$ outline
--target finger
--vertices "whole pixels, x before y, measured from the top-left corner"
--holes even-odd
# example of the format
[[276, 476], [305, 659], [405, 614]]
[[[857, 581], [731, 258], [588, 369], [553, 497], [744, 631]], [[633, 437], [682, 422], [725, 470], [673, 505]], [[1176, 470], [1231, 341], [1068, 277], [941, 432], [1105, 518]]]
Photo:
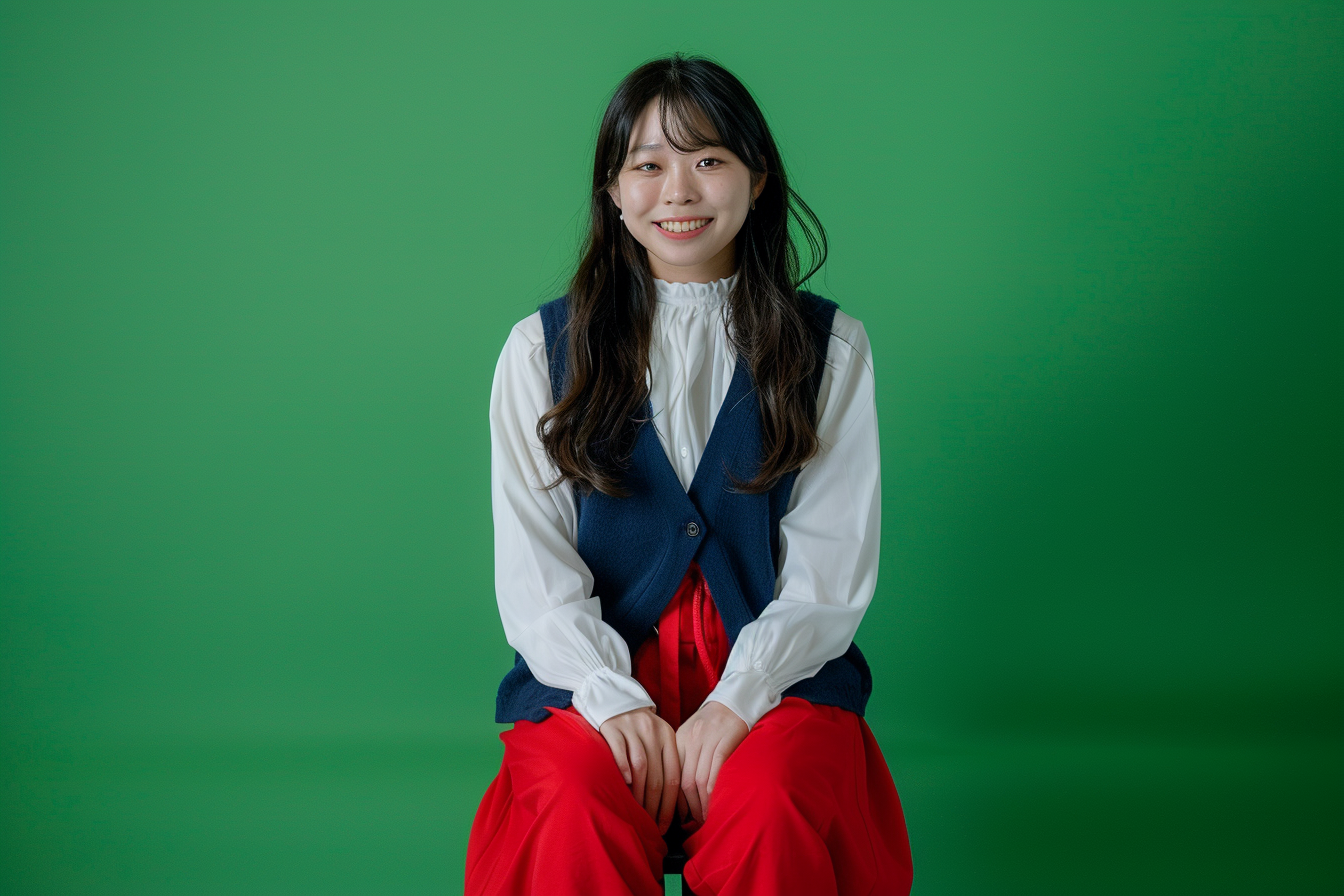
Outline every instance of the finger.
[[670, 825], [680, 792], [680, 783], [679, 764], [674, 737], [669, 735], [663, 742], [663, 762], [664, 784], [658, 816], [659, 830], [665, 832]]
[[679, 818], [688, 818], [690, 815], [689, 805], [683, 791], [679, 789], [677, 797], [677, 810]]
[[609, 733], [603, 732], [610, 747], [617, 764], [627, 785], [631, 785], [633, 780], [631, 770], [627, 758], [627, 750], [624, 738], [619, 731], [613, 728]]
[[709, 745], [705, 745], [701, 750], [697, 758], [696, 788], [699, 795], [702, 814], [700, 818], [703, 823], [709, 807], [708, 779], [713, 758], [713, 752]]
[[632, 785], [632, 792], [637, 802], [641, 804], [645, 803], [645, 789], [647, 777], [647, 760], [642, 742], [636, 737], [632, 737], [626, 740], [633, 780]]
[[656, 733], [650, 733], [645, 736], [650, 739], [643, 744], [647, 761], [644, 807], [652, 819], [657, 819], [664, 783], [665, 772], [663, 768], [663, 755], [661, 746], [658, 742]]
[[727, 747], [728, 742], [726, 740], [720, 742], [713, 752], [706, 793], [707, 800], [711, 795], [723, 764], [729, 754]]
[[688, 808], [693, 818], [703, 820], [700, 797], [695, 780], [695, 771], [697, 767], [699, 752], [699, 744], [689, 743], [687, 747], [687, 758], [682, 767], [682, 782], [681, 789], [687, 802]]

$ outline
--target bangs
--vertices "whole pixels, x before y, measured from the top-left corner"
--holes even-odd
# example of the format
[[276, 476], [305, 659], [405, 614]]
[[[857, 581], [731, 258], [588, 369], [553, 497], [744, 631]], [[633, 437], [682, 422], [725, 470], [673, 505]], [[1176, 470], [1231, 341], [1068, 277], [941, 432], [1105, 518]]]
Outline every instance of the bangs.
[[710, 117], [689, 93], [674, 86], [659, 95], [659, 115], [660, 125], [670, 145], [679, 152], [688, 153], [712, 146], [724, 146], [722, 140]]

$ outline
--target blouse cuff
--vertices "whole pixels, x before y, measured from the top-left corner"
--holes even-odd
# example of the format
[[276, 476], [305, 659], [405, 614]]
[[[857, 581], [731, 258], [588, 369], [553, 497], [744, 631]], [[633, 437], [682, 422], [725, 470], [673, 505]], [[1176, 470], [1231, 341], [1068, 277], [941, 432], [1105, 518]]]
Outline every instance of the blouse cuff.
[[633, 677], [604, 666], [590, 673], [573, 693], [572, 700], [575, 709], [596, 729], [600, 729], [601, 724], [613, 716], [642, 707], [655, 707], [655, 703], [640, 683]]
[[727, 706], [745, 722], [750, 730], [763, 715], [780, 704], [782, 699], [764, 671], [729, 671], [705, 698], [705, 702], [714, 701]]

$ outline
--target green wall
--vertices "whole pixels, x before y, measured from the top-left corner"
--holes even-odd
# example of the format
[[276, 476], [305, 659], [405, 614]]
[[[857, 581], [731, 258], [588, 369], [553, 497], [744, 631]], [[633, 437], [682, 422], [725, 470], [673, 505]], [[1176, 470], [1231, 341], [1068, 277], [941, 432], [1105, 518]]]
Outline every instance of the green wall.
[[907, 806], [919, 894], [1313, 894], [1344, 887], [1344, 351], [1344, 9], [1337, 3], [394, 4], [8, 3], [0, 4], [0, 892], [13, 894], [460, 893], [468, 824], [501, 756], [493, 690], [512, 659], [493, 601], [486, 408], [494, 362], [511, 325], [562, 291], [583, 219], [592, 140], [609, 91], [636, 64], [675, 49], [712, 55], [740, 76], [763, 104], [798, 190], [826, 223], [832, 254], [810, 286], [865, 322], [874, 344], [883, 445], [884, 535], [880, 587], [858, 637], [877, 678], [869, 716]]

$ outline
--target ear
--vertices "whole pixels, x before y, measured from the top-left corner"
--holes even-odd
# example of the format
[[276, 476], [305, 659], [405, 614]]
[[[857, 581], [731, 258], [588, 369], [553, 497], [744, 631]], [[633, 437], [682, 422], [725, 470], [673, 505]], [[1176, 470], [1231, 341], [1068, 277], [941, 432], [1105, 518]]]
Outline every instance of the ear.
[[758, 198], [763, 191], [768, 177], [768, 173], [763, 173], [758, 175], [759, 179], [752, 189], [752, 195], [753, 201]]
[[621, 202], [619, 190], [619, 184], [612, 186], [608, 191], [609, 195], [619, 210], [621, 207]]
[[752, 195], [753, 201], [758, 198], [763, 191], [768, 176], [768, 169], [766, 159], [763, 155], [758, 156], [762, 173], [756, 176], [760, 179], [752, 186]]

